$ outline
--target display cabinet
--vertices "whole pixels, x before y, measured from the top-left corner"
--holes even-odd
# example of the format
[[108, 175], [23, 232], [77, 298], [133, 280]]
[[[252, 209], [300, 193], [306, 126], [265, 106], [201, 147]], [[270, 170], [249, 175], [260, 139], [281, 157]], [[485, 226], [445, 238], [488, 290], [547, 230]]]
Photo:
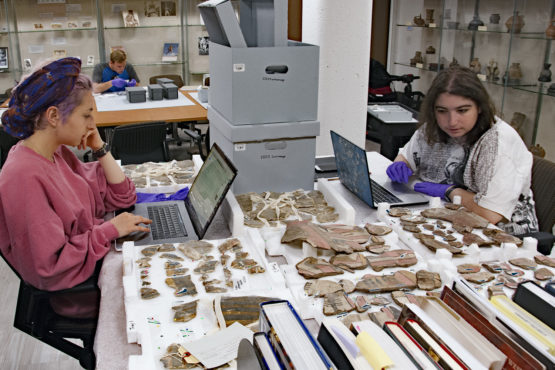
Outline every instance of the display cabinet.
[[539, 144], [545, 149], [550, 160], [555, 160], [555, 149], [552, 144], [555, 140], [555, 92], [549, 96], [548, 89], [553, 82], [549, 80], [549, 64], [554, 60], [553, 37], [546, 29], [551, 25], [555, 9], [555, 0], [423, 0], [419, 1], [393, 0], [391, 9], [389, 54], [388, 59], [388, 71], [395, 75], [411, 73], [422, 77], [414, 82], [413, 88], [425, 93], [439, 70], [447, 67], [453, 62], [473, 68], [481, 79], [492, 98], [500, 117], [514, 126], [529, 146]]
[[6, 91], [14, 85], [15, 77], [14, 59], [13, 55], [15, 51], [11, 41], [11, 31], [13, 26], [10, 22], [10, 18], [8, 16], [8, 9], [9, 3], [5, 0], [0, 0], [0, 97], [4, 98], [7, 97]]

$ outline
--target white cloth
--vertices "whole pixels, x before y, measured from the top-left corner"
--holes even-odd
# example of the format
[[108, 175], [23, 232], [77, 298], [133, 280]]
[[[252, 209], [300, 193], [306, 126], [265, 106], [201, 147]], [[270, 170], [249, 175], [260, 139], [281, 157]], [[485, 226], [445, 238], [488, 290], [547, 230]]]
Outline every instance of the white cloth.
[[497, 117], [495, 124], [479, 138], [473, 146], [466, 147], [450, 139], [448, 143], [427, 144], [423, 127], [418, 129], [410, 140], [398, 153], [406, 158], [417, 176], [423, 181], [459, 185], [476, 194], [474, 200], [480, 206], [501, 214], [511, 222], [501, 225], [506, 231], [515, 234], [538, 230], [538, 226], [532, 200], [531, 183], [532, 155], [516, 131], [507, 123]]

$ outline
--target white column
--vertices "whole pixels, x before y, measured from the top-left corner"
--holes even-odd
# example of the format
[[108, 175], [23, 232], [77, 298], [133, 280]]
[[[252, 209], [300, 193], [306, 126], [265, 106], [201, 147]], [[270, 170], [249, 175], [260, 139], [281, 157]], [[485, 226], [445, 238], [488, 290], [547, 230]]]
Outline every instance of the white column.
[[320, 46], [318, 117], [321, 125], [320, 134], [316, 141], [316, 156], [333, 154], [329, 130], [334, 130], [361, 147], [365, 147], [368, 78], [369, 72], [372, 0], [303, 0], [302, 41]]

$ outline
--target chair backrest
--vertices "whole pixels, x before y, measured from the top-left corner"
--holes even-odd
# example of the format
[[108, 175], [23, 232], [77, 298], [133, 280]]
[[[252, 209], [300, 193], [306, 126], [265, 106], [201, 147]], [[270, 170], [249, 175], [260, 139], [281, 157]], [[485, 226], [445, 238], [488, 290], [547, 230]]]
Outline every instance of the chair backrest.
[[7, 158], [9, 151], [13, 145], [15, 145], [19, 140], [19, 139], [12, 136], [5, 132], [1, 126], [0, 128], [0, 168], [2, 167]]
[[166, 78], [171, 79], [178, 88], [180, 88], [185, 85], [184, 84], [182, 77], [179, 75], [171, 74], [168, 74], [164, 75], [159, 75], [153, 76], [149, 78], [149, 84], [156, 84], [157, 77], [158, 78]]
[[546, 232], [552, 232], [552, 229], [555, 222], [555, 164], [549, 160], [534, 156], [533, 160], [532, 175], [532, 182], [531, 186], [534, 196], [535, 204], [540, 230]]
[[150, 161], [157, 162], [164, 162], [169, 160], [168, 148], [166, 140], [167, 126], [165, 122], [154, 122], [150, 123], [145, 123], [119, 126], [114, 129], [111, 144], [111, 151], [115, 158], [121, 160], [122, 164], [138, 164]]

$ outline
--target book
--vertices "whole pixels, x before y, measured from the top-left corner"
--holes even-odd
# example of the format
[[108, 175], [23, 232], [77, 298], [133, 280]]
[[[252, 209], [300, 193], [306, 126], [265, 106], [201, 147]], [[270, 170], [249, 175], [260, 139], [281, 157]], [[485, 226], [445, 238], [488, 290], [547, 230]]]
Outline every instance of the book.
[[304, 324], [291, 304], [285, 300], [280, 301], [269, 301], [260, 304], [260, 331], [265, 332], [268, 336], [273, 348], [278, 355], [281, 363], [286, 369], [326, 369], [335, 368], [319, 344], [312, 336]]
[[552, 329], [555, 329], [555, 297], [549, 293], [536, 283], [532, 281], [525, 281], [519, 284], [512, 298], [513, 301], [520, 306], [547, 325]]
[[370, 320], [364, 320], [362, 321], [356, 321], [351, 324], [351, 330], [357, 335], [356, 342], [364, 356], [374, 369], [381, 369], [385, 367], [388, 369], [417, 369], [417, 367], [405, 353], [389, 335], [379, 326]]
[[256, 332], [253, 337], [253, 345], [255, 349], [262, 366], [268, 370], [279, 370], [284, 368], [279, 362], [277, 355], [273, 349], [271, 345], [270, 341], [266, 333], [262, 332]]
[[482, 314], [460, 295], [446, 285], [442, 292], [441, 299], [493, 344], [508, 357], [505, 368], [520, 369], [528, 369], [537, 370], [546, 368], [542, 364], [527, 351], [516, 342], [501, 331], [495, 325], [485, 318]]
[[317, 339], [335, 365], [340, 369], [349, 369], [372, 370], [372, 368], [361, 352], [356, 343], [356, 337], [340, 320], [334, 317], [327, 317], [321, 322]]
[[410, 335], [426, 350], [433, 360], [439, 364], [444, 369], [462, 370], [467, 368], [457, 357], [452, 354], [450, 350], [446, 348], [443, 344], [437, 341], [416, 321], [412, 319], [405, 319], [403, 326]]
[[441, 369], [438, 364], [434, 361], [419, 343], [400, 325], [396, 322], [389, 321], [384, 323], [383, 329], [399, 346], [420, 369], [428, 370]]
[[165, 43], [163, 49], [162, 61], [165, 62], [173, 61], [177, 61], [178, 57], [178, 52], [179, 44], [177, 43]]

